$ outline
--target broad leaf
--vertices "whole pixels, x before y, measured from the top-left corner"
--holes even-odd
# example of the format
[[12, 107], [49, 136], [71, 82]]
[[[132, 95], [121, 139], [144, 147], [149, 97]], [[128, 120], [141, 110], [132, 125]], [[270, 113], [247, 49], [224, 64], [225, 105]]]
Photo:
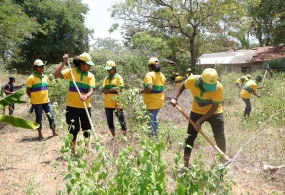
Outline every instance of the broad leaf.
[[0, 122], [2, 122], [10, 124], [15, 127], [19, 127], [27, 129], [29, 129], [33, 130], [38, 128], [39, 126], [39, 124], [33, 122], [28, 120], [23, 119], [18, 117], [7, 115], [0, 115]]
[[0, 100], [0, 109], [13, 103], [25, 103], [25, 101], [21, 101], [20, 98], [24, 95], [24, 91], [22, 90], [20, 90], [11, 95], [5, 97], [4, 99]]
[[4, 94], [2, 90], [0, 88], [0, 97], [4, 98]]

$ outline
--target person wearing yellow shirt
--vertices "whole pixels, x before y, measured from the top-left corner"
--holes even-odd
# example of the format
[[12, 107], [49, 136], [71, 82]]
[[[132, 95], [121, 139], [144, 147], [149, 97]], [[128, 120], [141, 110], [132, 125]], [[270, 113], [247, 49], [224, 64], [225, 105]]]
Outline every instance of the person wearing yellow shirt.
[[259, 98], [261, 96], [257, 94], [256, 95], [256, 90], [259, 89], [263, 88], [261, 87], [257, 87], [257, 84], [262, 81], [262, 77], [261, 76], [257, 76], [255, 80], [249, 80], [243, 87], [243, 88], [240, 93], [240, 97], [242, 98], [246, 105], [243, 116], [250, 116], [251, 108], [251, 104], [250, 100], [251, 94], [252, 94]]
[[117, 72], [116, 69], [116, 65], [114, 61], [107, 61], [104, 69], [108, 72], [108, 76], [104, 79], [103, 83], [103, 87], [101, 91], [101, 92], [105, 94], [104, 99], [104, 105], [107, 121], [108, 126], [111, 133], [114, 138], [116, 136], [115, 132], [114, 119], [113, 115], [114, 111], [118, 119], [122, 129], [123, 135], [126, 135], [127, 128], [126, 124], [123, 110], [122, 105], [118, 105], [120, 104], [114, 100], [113, 97], [117, 95], [119, 92], [119, 90], [124, 88], [124, 84], [123, 79]]
[[48, 119], [49, 124], [50, 128], [52, 131], [53, 137], [57, 135], [56, 131], [56, 127], [54, 119], [54, 115], [51, 106], [48, 94], [49, 79], [48, 78], [44, 73], [43, 75], [44, 69], [44, 65], [45, 65], [42, 60], [38, 59], [36, 59], [33, 66], [34, 72], [27, 78], [26, 85], [26, 92], [35, 111], [36, 117], [36, 123], [40, 124], [40, 127], [36, 130], [38, 130], [39, 140], [44, 140], [44, 138], [42, 134], [42, 112], [44, 111]]
[[206, 121], [210, 123], [214, 137], [218, 147], [225, 153], [226, 151], [226, 143], [224, 129], [224, 124], [222, 104], [223, 100], [223, 88], [222, 84], [218, 80], [218, 76], [216, 70], [212, 68], [206, 68], [201, 75], [194, 75], [188, 78], [178, 90], [175, 96], [171, 100], [171, 104], [175, 107], [178, 103], [178, 99], [180, 95], [185, 89], [189, 89], [193, 97], [191, 110], [190, 115], [191, 120], [196, 123], [197, 129], [195, 129], [191, 123], [188, 124], [188, 128], [187, 132], [188, 136], [185, 142], [184, 155], [184, 163], [186, 168], [188, 168], [190, 155], [192, 151], [193, 146], [199, 130], [202, 124]]
[[[69, 57], [68, 54], [64, 54], [62, 62], [53, 74], [55, 78], [60, 78], [65, 79], [69, 81], [69, 86], [68, 91], [66, 97], [66, 122], [68, 126], [69, 133], [73, 135], [73, 139], [70, 144], [72, 150], [72, 154], [75, 155], [75, 149], [77, 136], [81, 127], [83, 132], [83, 136], [86, 138], [90, 138], [91, 125], [84, 107], [83, 101], [85, 102], [90, 118], [91, 116], [91, 109], [90, 98], [94, 90], [95, 86], [95, 78], [93, 74], [89, 71], [91, 67], [95, 65], [92, 61], [90, 55], [87, 53], [83, 53], [77, 57], [73, 59], [73, 63], [76, 68], [62, 70], [66, 63]], [[77, 91], [71, 75], [73, 75], [76, 84], [80, 92], [80, 95]]]
[[174, 74], [176, 75], [175, 79], [176, 87], [179, 88], [182, 84], [184, 77], [180, 76], [179, 73]]
[[187, 68], [186, 74], [186, 78], [188, 78], [192, 75], [192, 71], [190, 67], [188, 70]]
[[251, 80], [251, 75], [245, 75], [247, 76], [242, 76], [237, 79], [236, 82], [236, 86], [239, 88], [245, 84], [250, 78]]
[[144, 102], [149, 113], [151, 120], [149, 127], [150, 131], [150, 135], [153, 136], [157, 134], [158, 125], [157, 116], [159, 112], [163, 105], [164, 99], [164, 87], [166, 80], [165, 76], [160, 72], [161, 68], [161, 67], [157, 58], [154, 57], [149, 59], [148, 66], [148, 71], [149, 71], [146, 75], [144, 79], [144, 83], [143, 85], [144, 89], [139, 92], [143, 95]]

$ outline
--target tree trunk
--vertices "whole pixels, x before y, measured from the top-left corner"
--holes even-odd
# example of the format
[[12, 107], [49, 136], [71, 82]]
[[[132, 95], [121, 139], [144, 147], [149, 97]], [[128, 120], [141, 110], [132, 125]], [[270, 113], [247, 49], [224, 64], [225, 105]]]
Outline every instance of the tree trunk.
[[191, 37], [190, 38], [190, 52], [191, 62], [190, 66], [192, 70], [193, 73], [196, 73], [196, 60], [195, 45], [195, 38], [197, 34], [197, 26], [194, 26], [193, 28], [193, 32]]

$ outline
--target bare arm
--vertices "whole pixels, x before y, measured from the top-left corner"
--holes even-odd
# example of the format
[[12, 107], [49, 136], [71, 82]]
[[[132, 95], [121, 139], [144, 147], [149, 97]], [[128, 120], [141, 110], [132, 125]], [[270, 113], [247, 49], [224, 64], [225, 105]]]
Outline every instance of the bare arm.
[[80, 95], [80, 99], [83, 101], [84, 101], [89, 98], [90, 98], [94, 90], [93, 88], [89, 88], [88, 93], [87, 93], [84, 95]]
[[141, 94], [146, 93], [147, 94], [151, 92], [153, 88], [152, 84], [151, 86], [150, 84], [148, 87], [143, 90], [140, 91]]
[[31, 100], [31, 89], [30, 88], [26, 88], [26, 93]]
[[5, 89], [5, 93], [8, 94], [13, 94], [15, 92], [8, 91], [8, 89]]
[[66, 63], [68, 59], [68, 54], [64, 54], [63, 56], [63, 60], [59, 67], [56, 69], [53, 75], [55, 78], [61, 78], [61, 72]]
[[176, 96], [172, 98], [170, 102], [173, 107], [175, 107], [177, 103], [178, 99], [178, 98], [183, 91], [185, 90], [184, 83], [179, 87], [179, 88], [175, 95]]
[[260, 95], [256, 94], [256, 91], [253, 91], [253, 95], [255, 95], [257, 97], [262, 97]]
[[102, 88], [101, 91], [103, 93], [108, 93], [117, 92], [117, 90], [115, 89], [106, 89]]

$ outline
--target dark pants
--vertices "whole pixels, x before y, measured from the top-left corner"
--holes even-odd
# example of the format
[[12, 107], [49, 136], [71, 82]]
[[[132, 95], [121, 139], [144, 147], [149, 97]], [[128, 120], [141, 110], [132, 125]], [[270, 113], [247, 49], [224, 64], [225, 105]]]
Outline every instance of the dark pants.
[[114, 117], [113, 114], [115, 110], [115, 114], [117, 117], [121, 126], [122, 130], [125, 131], [127, 130], [127, 128], [124, 116], [123, 109], [121, 109], [118, 111], [117, 111], [113, 108], [105, 108], [105, 110], [107, 121], [108, 126], [110, 131], [113, 132], [115, 131], [114, 121]]
[[[91, 125], [89, 121], [88, 117], [84, 108], [78, 108], [66, 106], [66, 121], [68, 125], [68, 129], [69, 133], [73, 135], [73, 140], [76, 140], [78, 132], [80, 131], [80, 126], [81, 126], [83, 133], [83, 134], [85, 138], [89, 138], [90, 137], [90, 133], [89, 130], [91, 130]], [[91, 108], [88, 108], [88, 111], [91, 118]]]
[[244, 112], [244, 116], [248, 115], [249, 117], [251, 110], [251, 103], [249, 97], [248, 99], [242, 98], [246, 105]]
[[14, 110], [14, 103], [13, 103], [9, 105], [9, 115], [12, 115]]
[[50, 103], [47, 103], [43, 104], [34, 104], [33, 106], [35, 110], [36, 118], [36, 123], [40, 124], [40, 127], [37, 129], [40, 130], [42, 129], [42, 112], [44, 111], [48, 119], [49, 123], [50, 129], [55, 130], [56, 128], [56, 126], [54, 120], [54, 116], [53, 112], [51, 108], [51, 104]]
[[[223, 114], [221, 113], [219, 114], [215, 114], [210, 117], [205, 121], [208, 121], [209, 122], [212, 128], [213, 135], [217, 145], [225, 154], [226, 150], [226, 143], [224, 131], [224, 125]], [[184, 151], [185, 154], [189, 154], [190, 156], [194, 143], [194, 142], [197, 136], [198, 132], [196, 131], [191, 123], [188, 124], [188, 129], [187, 134], [188, 132], [188, 138], [186, 139], [186, 143]], [[190, 114], [191, 121], [192, 120], [195, 124], [198, 119], [199, 119], [204, 115], [200, 114], [199, 114], [192, 112]]]

